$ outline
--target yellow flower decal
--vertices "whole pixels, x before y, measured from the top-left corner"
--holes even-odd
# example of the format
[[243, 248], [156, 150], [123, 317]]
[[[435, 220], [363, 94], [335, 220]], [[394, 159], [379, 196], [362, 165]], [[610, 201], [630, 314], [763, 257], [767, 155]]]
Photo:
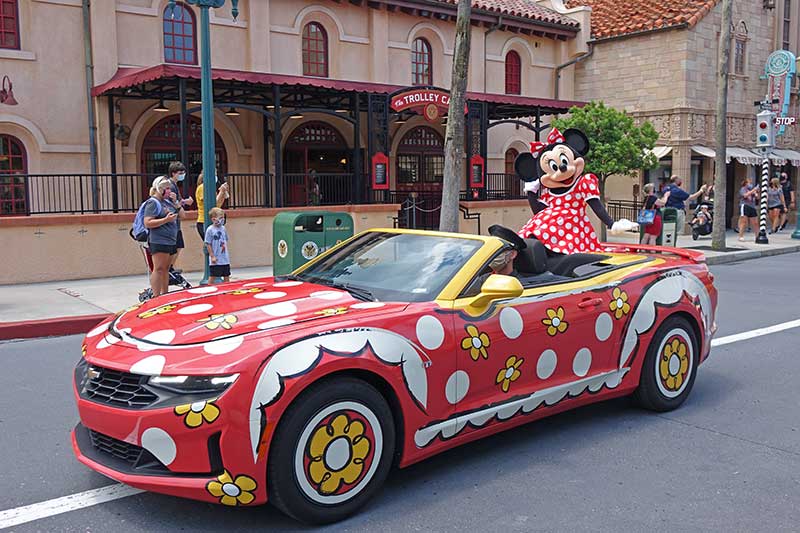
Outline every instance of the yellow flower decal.
[[[343, 483], [352, 484], [359, 478], [363, 470], [365, 459], [370, 452], [371, 444], [368, 438], [364, 435], [365, 427], [361, 421], [355, 420], [351, 421], [346, 414], [339, 414], [328, 424], [316, 429], [311, 439], [308, 453], [311, 459], [308, 472], [311, 481], [318, 485], [319, 494], [328, 495], [335, 493]], [[340, 451], [346, 447], [347, 454], [332, 453]], [[345, 461], [341, 461], [341, 457], [346, 457]]]
[[314, 314], [325, 316], [333, 316], [343, 314], [349, 309], [345, 307], [340, 307], [338, 308], [330, 308], [318, 311]]
[[190, 428], [195, 428], [200, 426], [204, 421], [209, 424], [214, 422], [218, 417], [220, 413], [220, 409], [215, 404], [210, 401], [201, 401], [190, 404], [182, 405], [174, 407], [174, 412], [177, 416], [181, 416], [185, 415], [184, 420], [185, 425]]
[[232, 325], [238, 322], [236, 315], [230, 314], [213, 314], [206, 318], [198, 320], [198, 322], [205, 323], [205, 327], [210, 330], [214, 330], [218, 328], [229, 330], [234, 326]]
[[242, 295], [263, 292], [264, 290], [263, 288], [255, 287], [251, 287], [253, 288], [248, 288], [238, 289], [231, 292], [232, 295]]
[[688, 351], [687, 346], [681, 339], [675, 338], [666, 345], [663, 350], [659, 367], [660, 375], [662, 383], [668, 390], [675, 391], [679, 390], [683, 384], [687, 374], [689, 366]]
[[554, 336], [558, 333], [562, 333], [566, 331], [568, 327], [568, 323], [565, 319], [565, 310], [560, 306], [556, 309], [548, 309], [546, 311], [548, 318], [542, 319], [542, 323], [547, 327], [547, 335]]
[[631, 307], [628, 301], [628, 296], [626, 292], [615, 287], [612, 292], [612, 299], [609, 306], [610, 310], [614, 313], [615, 318], [619, 319], [626, 315], [630, 312]]
[[144, 319], [163, 314], [170, 312], [175, 309], [177, 305], [172, 304], [169, 304], [148, 310], [138, 314], [138, 318]]
[[490, 337], [485, 333], [480, 332], [476, 326], [470, 324], [465, 327], [466, 331], [469, 336], [462, 339], [461, 344], [463, 350], [469, 350], [471, 358], [475, 361], [478, 361], [481, 356], [485, 359], [488, 359], [488, 353], [486, 350], [490, 345]]
[[83, 344], [81, 348], [82, 356], [85, 357], [87, 352], [87, 348], [86, 344]]
[[224, 505], [231, 506], [246, 505], [252, 502], [255, 498], [252, 492], [256, 489], [257, 485], [255, 480], [245, 475], [240, 475], [233, 479], [230, 473], [224, 469], [224, 473], [216, 478], [216, 480], [209, 481], [206, 486], [207, 491], [214, 497], [220, 498], [220, 503]]
[[524, 360], [523, 358], [518, 358], [512, 355], [506, 360], [505, 367], [498, 372], [496, 379], [496, 383], [501, 385], [503, 392], [508, 392], [511, 382], [516, 381], [521, 376], [521, 372], [518, 370]]

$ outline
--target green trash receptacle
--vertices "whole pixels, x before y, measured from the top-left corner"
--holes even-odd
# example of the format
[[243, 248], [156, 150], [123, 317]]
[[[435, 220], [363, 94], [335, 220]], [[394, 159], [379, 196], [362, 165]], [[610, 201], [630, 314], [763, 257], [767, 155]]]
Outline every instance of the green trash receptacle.
[[[661, 208], [662, 224], [662, 229], [656, 240], [656, 245], [661, 246], [675, 246], [677, 241], [677, 226], [678, 222], [677, 217], [677, 210], [673, 208]], [[645, 226], [640, 226], [640, 243], [644, 234]]]
[[346, 213], [319, 211], [304, 211], [298, 212], [289, 211], [279, 213], [275, 218], [273, 224], [273, 275], [287, 275], [321, 253], [353, 235], [353, 226], [352, 217]]

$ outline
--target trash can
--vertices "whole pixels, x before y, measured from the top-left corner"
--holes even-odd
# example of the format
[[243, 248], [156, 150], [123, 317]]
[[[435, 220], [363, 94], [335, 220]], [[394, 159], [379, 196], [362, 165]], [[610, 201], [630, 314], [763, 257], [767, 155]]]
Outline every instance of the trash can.
[[352, 217], [346, 213], [322, 211], [309, 211], [293, 212], [280, 212], [275, 218], [273, 225], [273, 275], [284, 275], [288, 274], [325, 251], [353, 235], [353, 224]]
[[676, 246], [678, 234], [678, 216], [676, 208], [662, 208], [662, 230], [657, 242], [659, 245], [672, 247]]
[[[657, 237], [656, 244], [660, 246], [674, 246], [676, 245], [678, 233], [677, 228], [678, 224], [677, 211], [675, 208], [661, 208], [662, 224], [662, 229], [660, 235]], [[645, 226], [640, 225], [640, 242], [644, 234]]]

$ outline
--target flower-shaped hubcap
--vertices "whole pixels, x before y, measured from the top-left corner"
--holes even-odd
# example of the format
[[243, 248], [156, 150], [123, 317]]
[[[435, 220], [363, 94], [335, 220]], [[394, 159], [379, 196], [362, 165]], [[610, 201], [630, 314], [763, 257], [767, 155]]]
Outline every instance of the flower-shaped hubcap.
[[681, 337], [674, 337], [663, 348], [660, 359], [659, 370], [659, 376], [663, 387], [669, 391], [674, 392], [680, 390], [684, 384], [689, 370], [690, 363], [689, 359], [690, 355], [686, 342]]
[[312, 436], [308, 448], [308, 477], [320, 495], [331, 495], [345, 492], [358, 481], [371, 459], [372, 446], [365, 424], [355, 412], [337, 412], [328, 423], [317, 427]]

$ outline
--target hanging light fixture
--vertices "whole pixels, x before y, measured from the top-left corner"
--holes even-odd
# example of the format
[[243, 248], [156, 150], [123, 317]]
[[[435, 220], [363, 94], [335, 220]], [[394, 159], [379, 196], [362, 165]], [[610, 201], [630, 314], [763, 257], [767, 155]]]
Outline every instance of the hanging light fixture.
[[158, 112], [169, 112], [169, 108], [166, 107], [162, 98], [154, 109], [153, 107], [153, 111]]
[[340, 113], [345, 114], [343, 113], [348, 113], [351, 111], [347, 109], [338, 109], [337, 108], [336, 113]]
[[230, 107], [225, 113], [226, 116], [240, 116], [240, 114], [235, 107]]
[[292, 119], [299, 119], [303, 118], [303, 115], [300, 113], [296, 113], [292, 115], [289, 117]]

